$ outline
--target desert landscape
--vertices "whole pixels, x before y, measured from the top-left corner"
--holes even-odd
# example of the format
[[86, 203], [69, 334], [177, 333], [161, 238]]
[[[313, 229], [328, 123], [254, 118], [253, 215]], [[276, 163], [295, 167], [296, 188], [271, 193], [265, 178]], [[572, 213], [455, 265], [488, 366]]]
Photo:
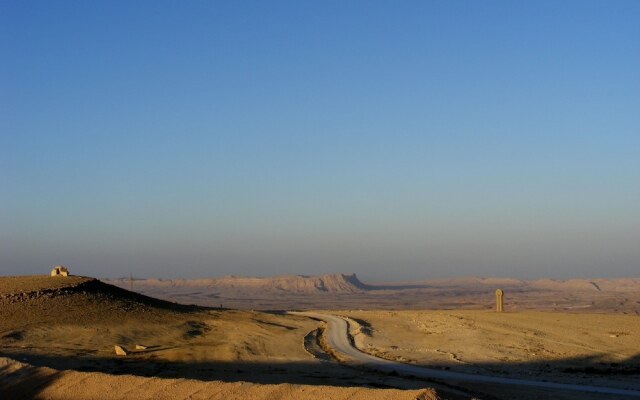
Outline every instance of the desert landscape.
[[[123, 289], [133, 283], [124, 279], [103, 282], [94, 278], [35, 276], [0, 278], [0, 389], [14, 398], [221, 398], [308, 399], [314, 398], [351, 399], [503, 399], [518, 398], [601, 399], [603, 394], [589, 392], [590, 388], [606, 388], [605, 398], [632, 398], [640, 395], [640, 363], [637, 280], [559, 281], [528, 282], [499, 279], [462, 279], [384, 284], [364, 284], [354, 275], [339, 274], [315, 277], [291, 276], [268, 278], [225, 278], [188, 281], [134, 280], [133, 287], [142, 293]], [[469, 377], [503, 378], [577, 386], [526, 388], [518, 384], [468, 381]], [[346, 322], [346, 353], [331, 341], [331, 316]], [[416, 376], [403, 370], [402, 365], [465, 375], [449, 377]], [[491, 291], [499, 284], [505, 289], [505, 312], [497, 313]], [[358, 353], [375, 357], [373, 364], [358, 359]], [[573, 288], [569, 296], [553, 295]], [[355, 358], [348, 356], [348, 351], [357, 351]], [[416, 303], [405, 306], [412, 297]], [[115, 345], [125, 353], [117, 354]], [[389, 366], [377, 362], [395, 362]]]
[[361, 308], [374, 309], [493, 309], [495, 304], [494, 293], [498, 287], [505, 291], [505, 308], [512, 311], [531, 310], [545, 311], [609, 313], [640, 315], [640, 278], [616, 279], [576, 279], [564, 280], [544, 279], [528, 281], [508, 278], [485, 278], [471, 277], [383, 283], [364, 283], [354, 274], [333, 274], [318, 276], [308, 276], [296, 275], [258, 278], [232, 276], [208, 279], [103, 279], [108, 283], [154, 297], [181, 303], [207, 306], [262, 310], [357, 309]]
[[640, 0], [332, 1], [252, 0], [156, 1], [0, 0], [0, 400], [640, 400], [640, 43]]

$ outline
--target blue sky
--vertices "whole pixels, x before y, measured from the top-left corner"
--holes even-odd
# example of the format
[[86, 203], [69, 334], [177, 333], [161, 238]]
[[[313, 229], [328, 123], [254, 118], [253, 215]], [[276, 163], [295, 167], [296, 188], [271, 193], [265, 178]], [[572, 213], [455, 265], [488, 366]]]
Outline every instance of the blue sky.
[[636, 1], [569, 1], [269, 2], [64, 2], [3, 1], [0, 5], [0, 273], [4, 275], [43, 273], [56, 263], [68, 264], [74, 273], [102, 277], [128, 276], [189, 277], [357, 272], [364, 280], [420, 279], [464, 275], [540, 278], [639, 276], [640, 247], [640, 3]]

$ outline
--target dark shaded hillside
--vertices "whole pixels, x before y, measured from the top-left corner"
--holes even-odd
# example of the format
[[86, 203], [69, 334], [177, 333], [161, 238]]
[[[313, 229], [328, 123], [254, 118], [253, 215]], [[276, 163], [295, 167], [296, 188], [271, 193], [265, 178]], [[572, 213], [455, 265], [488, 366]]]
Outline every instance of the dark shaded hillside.
[[68, 277], [27, 276], [28, 277], [0, 277], [0, 330], [12, 321], [19, 320], [23, 324], [37, 321], [40, 323], [48, 321], [62, 322], [66, 321], [87, 323], [106, 319], [116, 321], [131, 318], [151, 318], [152, 313], [154, 316], [197, 311], [203, 307], [182, 305], [136, 293], [105, 283], [93, 278], [79, 277]]

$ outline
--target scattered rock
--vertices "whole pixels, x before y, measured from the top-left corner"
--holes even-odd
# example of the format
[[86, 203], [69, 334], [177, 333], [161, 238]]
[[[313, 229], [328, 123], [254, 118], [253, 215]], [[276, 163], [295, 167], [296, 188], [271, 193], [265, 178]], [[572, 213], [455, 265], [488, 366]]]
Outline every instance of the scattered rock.
[[135, 349], [138, 350], [144, 350], [148, 348], [148, 346], [140, 345], [135, 345]]
[[118, 345], [115, 345], [114, 348], [116, 355], [121, 356], [126, 356], [128, 355], [128, 351], [123, 347]]

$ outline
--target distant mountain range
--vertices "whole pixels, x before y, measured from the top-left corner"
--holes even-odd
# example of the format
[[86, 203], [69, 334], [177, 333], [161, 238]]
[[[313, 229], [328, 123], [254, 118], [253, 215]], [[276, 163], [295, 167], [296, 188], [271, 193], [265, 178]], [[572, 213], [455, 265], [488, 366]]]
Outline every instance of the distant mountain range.
[[220, 278], [186, 279], [131, 279], [123, 278], [105, 281], [111, 284], [150, 296], [181, 303], [249, 309], [353, 309], [368, 308], [391, 309], [452, 309], [457, 308], [478, 309], [492, 309], [495, 300], [494, 291], [499, 288], [504, 291], [506, 309], [559, 310], [570, 311], [640, 313], [640, 278], [612, 279], [580, 279], [558, 280], [551, 279], [523, 280], [508, 278], [490, 278], [468, 277], [385, 283], [362, 283], [355, 274], [332, 274], [317, 276], [289, 275], [272, 277], [250, 277], [228, 276]]
[[[216, 293], [234, 294], [249, 292], [274, 294], [283, 292], [295, 294], [349, 293], [357, 293], [374, 288], [361, 282], [355, 274], [333, 274], [318, 276], [293, 275], [270, 277], [250, 277], [228, 276], [220, 278], [185, 279], [136, 279], [133, 284], [137, 288], [169, 288], [173, 291], [182, 291], [190, 288], [202, 290], [207, 289]], [[126, 278], [107, 280], [108, 283], [123, 287], [131, 286], [131, 280]]]
[[[551, 279], [523, 280], [508, 278], [490, 278], [468, 277], [372, 284], [366, 284], [360, 281], [356, 274], [345, 274], [339, 273], [319, 276], [291, 275], [268, 277], [253, 277], [227, 276], [220, 278], [180, 279], [134, 279], [133, 284], [139, 288], [171, 288], [175, 290], [194, 288], [223, 292], [259, 292], [303, 294], [342, 293], [358, 293], [375, 290], [404, 290], [437, 288], [444, 289], [448, 287], [478, 289], [489, 287], [517, 290], [569, 291], [627, 291], [640, 290], [640, 278], [606, 279], [580, 279], [558, 280]], [[131, 286], [131, 281], [128, 277], [104, 281], [123, 287]]]

